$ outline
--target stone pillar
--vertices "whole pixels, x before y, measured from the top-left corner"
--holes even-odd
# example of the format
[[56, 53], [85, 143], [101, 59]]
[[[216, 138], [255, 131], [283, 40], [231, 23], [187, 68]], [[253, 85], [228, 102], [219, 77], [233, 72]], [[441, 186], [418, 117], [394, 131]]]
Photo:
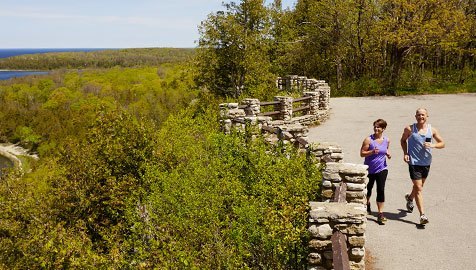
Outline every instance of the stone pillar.
[[238, 103], [221, 103], [223, 104], [219, 104], [220, 112], [220, 124], [222, 131], [223, 131], [227, 134], [230, 132], [233, 125], [237, 118], [241, 118], [245, 116], [245, 114], [244, 110], [240, 109]]
[[257, 99], [249, 98], [247, 98], [243, 100], [244, 105], [246, 105], [246, 107], [244, 109], [246, 116], [257, 116], [260, 112], [260, 101]]
[[286, 83], [286, 89], [292, 91], [296, 90], [297, 85], [297, 81], [299, 76], [295, 75], [290, 75], [286, 76], [286, 78], [287, 82]]
[[350, 269], [365, 269], [365, 243], [366, 239], [365, 234], [366, 224], [367, 220], [365, 207], [362, 204], [352, 203], [310, 202], [310, 206], [309, 231], [311, 235], [311, 239], [309, 243], [310, 252], [308, 256], [309, 269], [333, 269], [333, 257], [331, 237], [335, 231], [339, 231], [346, 236], [347, 251], [349, 258]]
[[317, 91], [317, 80], [315, 79], [307, 79], [307, 86], [306, 91], [314, 92]]
[[346, 201], [350, 203], [355, 203], [366, 204], [366, 187], [368, 180], [367, 175], [368, 171], [367, 170], [368, 166], [361, 164], [343, 163], [327, 162], [325, 168], [322, 173], [322, 191], [321, 196], [323, 200], [330, 201], [334, 196], [334, 190], [344, 182], [347, 186]]
[[276, 84], [277, 89], [279, 89], [281, 91], [285, 90], [286, 85], [286, 81], [285, 78], [279, 77], [277, 77]]
[[298, 76], [297, 81], [297, 86], [300, 91], [300, 92], [304, 92], [306, 88], [306, 83], [307, 77], [305, 76]]
[[275, 106], [275, 111], [280, 111], [280, 117], [279, 115], [280, 120], [290, 120], [292, 117], [292, 107], [293, 99], [292, 97], [276, 96], [275, 95], [274, 100], [275, 101], [279, 101], [280, 103], [276, 105]]
[[319, 112], [319, 92], [304, 92], [304, 96], [306, 97], [310, 96], [311, 98], [308, 102], [309, 107], [310, 105], [309, 114], [313, 115], [317, 115]]
[[330, 106], [329, 107], [330, 101], [330, 87], [326, 84], [328, 83], [324, 83], [318, 86], [319, 98], [319, 109], [322, 110], [329, 110]]

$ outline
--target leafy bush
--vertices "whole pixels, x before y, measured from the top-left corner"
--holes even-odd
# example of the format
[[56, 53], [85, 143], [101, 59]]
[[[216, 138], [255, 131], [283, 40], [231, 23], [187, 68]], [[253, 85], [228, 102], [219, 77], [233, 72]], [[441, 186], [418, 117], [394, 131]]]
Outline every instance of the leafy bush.
[[215, 128], [210, 128], [211, 119], [199, 117], [195, 119], [182, 115], [169, 120], [159, 133], [159, 158], [162, 164], [149, 167], [146, 177], [153, 183], [151, 193], [142, 206], [145, 211], [139, 212], [132, 208], [131, 214], [135, 224], [134, 238], [132, 244], [144, 264], [172, 268], [221, 269], [233, 268], [248, 269], [281, 269], [303, 265], [306, 253], [307, 221], [307, 207], [309, 200], [316, 199], [320, 178], [318, 168], [292, 149], [286, 150], [271, 147], [261, 139], [247, 141], [243, 134], [225, 135], [215, 132]]

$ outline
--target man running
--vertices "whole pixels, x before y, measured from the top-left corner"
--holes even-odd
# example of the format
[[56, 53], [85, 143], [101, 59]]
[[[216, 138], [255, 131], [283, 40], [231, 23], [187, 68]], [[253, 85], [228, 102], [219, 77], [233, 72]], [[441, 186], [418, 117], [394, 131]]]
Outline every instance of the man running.
[[428, 176], [432, 159], [431, 149], [434, 148], [441, 149], [445, 147], [445, 144], [437, 129], [433, 127], [427, 122], [428, 114], [427, 110], [423, 108], [416, 109], [416, 123], [405, 127], [400, 141], [404, 156], [404, 161], [409, 164], [409, 169], [410, 177], [413, 183], [413, 187], [411, 193], [405, 195], [406, 205], [408, 212], [413, 212], [413, 199], [415, 199], [420, 215], [420, 224], [423, 225], [429, 222], [428, 218], [424, 212], [423, 197], [422, 193], [424, 184]]

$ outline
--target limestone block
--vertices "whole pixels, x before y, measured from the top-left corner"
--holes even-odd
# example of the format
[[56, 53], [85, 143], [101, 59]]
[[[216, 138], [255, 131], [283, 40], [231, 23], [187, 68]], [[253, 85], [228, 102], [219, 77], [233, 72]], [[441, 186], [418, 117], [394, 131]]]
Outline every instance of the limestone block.
[[319, 239], [330, 239], [330, 236], [331, 238], [333, 232], [332, 229], [329, 224], [324, 224], [319, 226], [317, 225], [311, 225], [308, 229], [312, 236]]
[[365, 232], [366, 227], [366, 223], [363, 223], [359, 224], [336, 224], [335, 227], [337, 229], [343, 233], [349, 235], [363, 235]]
[[348, 238], [349, 245], [352, 247], [363, 247], [365, 246], [366, 238], [365, 236], [352, 236]]
[[313, 143], [313, 149], [318, 150], [329, 150], [332, 152], [340, 153], [342, 152], [342, 148], [336, 143], [334, 142], [322, 142], [320, 143]]
[[344, 157], [343, 153], [332, 153], [330, 157], [333, 159], [339, 159], [339, 160], [344, 158]]
[[367, 174], [367, 170], [368, 166], [366, 165], [360, 164], [346, 163], [342, 163], [341, 171], [339, 172], [349, 175], [362, 176], [366, 176]]
[[365, 197], [367, 195], [362, 191], [351, 191], [347, 190], [346, 194], [346, 198], [347, 200], [352, 199], [356, 199], [354, 198], [360, 199]]
[[327, 198], [332, 198], [334, 193], [332, 189], [325, 189], [327, 190], [323, 190], [321, 194], [322, 197]]
[[242, 109], [238, 109], [238, 108], [236, 109], [232, 109], [228, 110], [225, 116], [225, 117], [229, 118], [244, 117], [246, 115], [244, 110]]
[[327, 164], [326, 162], [326, 166], [324, 171], [330, 173], [340, 173], [341, 163], [332, 162], [328, 162]]
[[366, 189], [366, 185], [365, 184], [355, 183], [348, 183], [346, 184], [347, 186], [347, 190], [352, 191], [364, 191]]
[[326, 188], [332, 188], [332, 182], [327, 180], [323, 180], [325, 181], [322, 181], [322, 186]]
[[365, 204], [366, 202], [366, 196], [362, 197], [364, 198], [357, 198], [347, 199], [346, 198], [347, 202], [352, 203]]
[[367, 178], [368, 177], [362, 176], [346, 176], [348, 175], [344, 176], [344, 180], [347, 182], [354, 183], [366, 183], [368, 181]]
[[318, 253], [310, 253], [308, 256], [308, 260], [309, 264], [314, 265], [320, 265], [322, 262], [322, 256]]
[[323, 179], [333, 181], [341, 181], [342, 179], [339, 173], [334, 172], [330, 172], [326, 170], [322, 172], [322, 175]]
[[349, 263], [350, 269], [353, 270], [364, 270], [365, 268], [365, 260], [361, 259], [359, 262], [351, 261]]
[[219, 108], [222, 109], [237, 109], [239, 105], [238, 103], [221, 103], [220, 105], [219, 103]]
[[310, 202], [310, 208], [311, 206], [310, 214], [310, 218], [316, 220], [323, 217], [338, 223], [353, 223], [351, 224], [363, 223], [366, 218], [367, 214], [364, 207], [360, 204], [348, 203], [336, 203], [314, 202]]
[[328, 240], [322, 240], [312, 239], [309, 243], [309, 247], [315, 250], [319, 251], [327, 249], [332, 247], [332, 241]]
[[363, 258], [365, 255], [365, 248], [361, 247], [355, 247], [350, 250], [350, 256], [348, 257], [359, 260]]

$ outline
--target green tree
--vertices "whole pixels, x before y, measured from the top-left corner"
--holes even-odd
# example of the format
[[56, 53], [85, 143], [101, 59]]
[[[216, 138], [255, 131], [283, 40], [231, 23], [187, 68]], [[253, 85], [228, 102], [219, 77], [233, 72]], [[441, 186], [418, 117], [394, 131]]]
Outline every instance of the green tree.
[[198, 54], [198, 79], [199, 85], [204, 86], [220, 96], [228, 96], [237, 98], [244, 94], [249, 95], [258, 94], [271, 85], [274, 79], [270, 72], [271, 66], [269, 57], [270, 23], [269, 13], [262, 0], [242, 0], [237, 3], [231, 2], [223, 5], [227, 11], [220, 11], [209, 15], [207, 20], [203, 21], [199, 28], [200, 34]]
[[405, 59], [409, 58], [413, 54], [421, 53], [423, 49], [427, 51], [435, 51], [435, 49], [452, 50], [457, 47], [457, 41], [467, 33], [468, 27], [464, 10], [461, 6], [461, 1], [455, 0], [425, 0], [421, 1], [405, 0], [382, 0], [380, 18], [377, 25], [380, 33], [380, 39], [385, 49], [384, 52], [388, 61], [387, 68], [388, 87], [395, 88], [397, 85]]
[[362, 77], [371, 51], [375, 50], [370, 35], [372, 21], [371, 19], [375, 13], [375, 6], [373, 1], [363, 0], [352, 0], [338, 1], [330, 0], [314, 1], [302, 0], [297, 3], [295, 14], [296, 25], [300, 33], [298, 39], [302, 48], [299, 52], [301, 57], [295, 60], [304, 74], [312, 77], [323, 78], [334, 83], [338, 93], [343, 86], [344, 82]]

